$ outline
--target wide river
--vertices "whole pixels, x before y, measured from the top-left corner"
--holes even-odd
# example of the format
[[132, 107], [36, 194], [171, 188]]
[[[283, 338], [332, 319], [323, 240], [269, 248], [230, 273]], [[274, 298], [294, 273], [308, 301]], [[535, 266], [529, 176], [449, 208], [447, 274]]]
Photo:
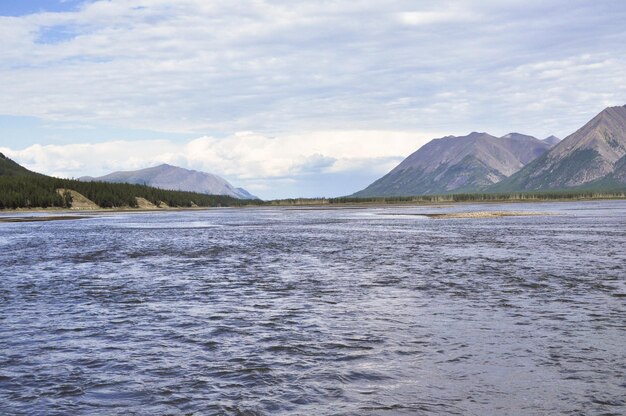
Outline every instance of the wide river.
[[[78, 220], [25, 223], [0, 223], [0, 415], [156, 415], [167, 414], [284, 415], [626, 415], [626, 201], [589, 202], [328, 209], [218, 209], [201, 211], [109, 214]], [[429, 218], [419, 214], [445, 211], [539, 211], [550, 215], [477, 219]]]

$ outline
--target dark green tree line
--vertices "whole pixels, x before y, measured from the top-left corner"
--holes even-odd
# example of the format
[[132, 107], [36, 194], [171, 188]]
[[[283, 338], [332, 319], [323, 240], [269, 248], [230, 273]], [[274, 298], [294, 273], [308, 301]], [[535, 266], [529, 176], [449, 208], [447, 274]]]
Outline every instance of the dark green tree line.
[[222, 195], [209, 195], [189, 192], [164, 190], [141, 185], [95, 182], [84, 182], [76, 180], [54, 178], [41, 175], [31, 176], [0, 176], [0, 209], [64, 207], [71, 207], [72, 199], [71, 194], [67, 192], [60, 194], [57, 189], [71, 189], [81, 194], [103, 208], [130, 207], [137, 207], [136, 197], [144, 198], [157, 206], [164, 203], [171, 207], [190, 207], [194, 206], [205, 207], [236, 206], [255, 204], [262, 204], [257, 200], [242, 200]]

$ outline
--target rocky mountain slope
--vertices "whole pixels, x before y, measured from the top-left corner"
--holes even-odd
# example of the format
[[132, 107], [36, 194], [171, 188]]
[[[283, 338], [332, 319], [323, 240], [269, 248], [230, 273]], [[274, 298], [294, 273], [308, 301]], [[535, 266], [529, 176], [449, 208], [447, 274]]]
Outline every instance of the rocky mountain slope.
[[499, 182], [518, 171], [528, 163], [547, 152], [551, 145], [533, 137], [517, 133], [510, 133], [500, 138], [484, 133], [474, 132], [468, 135], [459, 137], [451, 136], [433, 140], [416, 151], [385, 176], [377, 180], [365, 189], [354, 194], [355, 197], [399, 196], [478, 191]]
[[509, 178], [494, 186], [492, 190], [505, 191], [556, 189], [584, 186], [602, 182], [606, 184], [613, 182], [626, 183], [626, 117], [626, 107], [608, 107], [574, 133], [567, 137], [545, 154], [540, 157]]
[[134, 171], [120, 171], [99, 177], [82, 177], [78, 180], [85, 181], [93, 181], [136, 184], [142, 184], [162, 189], [194, 192], [212, 195], [226, 195], [241, 199], [259, 199], [242, 188], [235, 188], [223, 178], [213, 174], [186, 169], [166, 164]]

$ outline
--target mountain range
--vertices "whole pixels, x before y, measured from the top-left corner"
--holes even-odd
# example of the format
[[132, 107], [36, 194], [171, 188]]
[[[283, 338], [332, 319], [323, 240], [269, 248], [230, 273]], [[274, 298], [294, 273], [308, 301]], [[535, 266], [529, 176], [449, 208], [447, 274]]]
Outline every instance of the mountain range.
[[475, 132], [461, 137], [449, 136], [431, 141], [413, 153], [387, 174], [364, 189], [351, 196], [358, 197], [376, 197], [479, 192], [506, 192], [587, 187], [625, 186], [626, 182], [626, 107], [608, 107], [578, 130], [561, 141], [553, 135], [541, 141], [534, 137], [512, 132], [499, 138], [488, 134]]
[[213, 174], [181, 168], [167, 164], [162, 164], [157, 166], [133, 171], [118, 171], [99, 177], [95, 177], [85, 176], [78, 179], [82, 181], [95, 181], [100, 182], [123, 183], [146, 185], [162, 189], [193, 192], [214, 195], [226, 195], [241, 199], [259, 199], [242, 188], [236, 188], [224, 179], [219, 176]]
[[399, 196], [429, 194], [471, 192], [483, 189], [508, 177], [550, 149], [552, 145], [534, 137], [517, 133], [510, 133], [499, 138], [485, 133], [474, 132], [464, 136], [448, 136], [433, 140], [422, 147], [408, 157], [389, 173], [373, 183], [365, 189], [354, 194], [355, 197], [387, 196]]
[[590, 186], [608, 186], [626, 183], [626, 106], [621, 107], [609, 107], [601, 112], [577, 131], [570, 135], [548, 152], [535, 160], [510, 177], [492, 188], [498, 191], [514, 191], [555, 189]]

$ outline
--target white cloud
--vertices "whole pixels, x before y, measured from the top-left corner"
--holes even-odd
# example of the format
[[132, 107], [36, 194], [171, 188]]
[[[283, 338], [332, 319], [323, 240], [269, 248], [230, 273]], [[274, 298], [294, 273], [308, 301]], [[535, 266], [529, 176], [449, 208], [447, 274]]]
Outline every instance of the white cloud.
[[39, 172], [62, 177], [76, 177], [93, 172], [98, 173], [121, 169], [131, 170], [146, 167], [145, 164], [160, 160], [166, 156], [177, 152], [178, 146], [170, 142], [161, 140], [153, 141], [113, 141], [93, 144], [89, 143], [62, 145], [33, 145], [21, 150], [14, 150], [0, 146], [1, 152], [32, 170]]
[[[329, 131], [306, 134], [271, 137], [252, 132], [242, 132], [228, 137], [218, 138], [205, 136], [181, 144], [165, 140], [145, 141], [115, 141], [92, 144], [46, 145], [34, 145], [19, 151], [0, 147], [0, 151], [32, 170], [61, 177], [98, 176], [118, 170], [134, 170], [165, 163], [222, 175], [232, 181], [234, 185], [264, 191], [278, 184], [297, 183], [299, 177], [316, 174], [346, 174], [365, 171], [373, 177], [384, 174], [437, 133], [385, 131]], [[352, 193], [359, 189], [344, 188], [343, 194]], [[266, 193], [267, 197], [273, 197], [272, 193]]]
[[397, 18], [404, 24], [412, 26], [416, 26], [436, 24], [455, 22], [455, 23], [464, 22], [468, 22], [480, 20], [480, 16], [478, 14], [466, 9], [460, 8], [452, 8], [447, 10], [437, 11], [410, 11], [398, 13]]
[[[569, 105], [582, 112], [589, 102], [577, 100], [583, 96], [597, 96], [616, 104], [626, 101], [623, 89], [616, 89], [609, 68], [601, 66], [563, 82], [560, 68], [524, 79], [515, 76], [515, 68], [525, 65], [541, 65], [556, 60], [582, 64], [576, 57], [586, 54], [595, 59], [610, 55], [619, 69], [626, 67], [626, 45], [623, 25], [626, 9], [620, 2], [596, 2], [592, 5], [559, 0], [550, 3], [513, 1], [497, 2], [487, 0], [422, 2], [408, 0], [378, 1], [300, 1], [278, 2], [266, 0], [218, 1], [184, 0], [112, 0], [87, 2], [77, 11], [35, 14], [21, 17], [0, 17], [3, 52], [0, 56], [0, 114], [82, 123], [102, 123], [117, 127], [179, 132], [231, 134], [236, 131], [252, 130], [270, 134], [323, 130], [362, 129], [403, 130], [464, 130], [505, 129], [511, 115], [502, 109], [515, 106], [522, 112], [536, 100], [530, 95], [509, 95], [509, 87], [518, 81], [521, 92], [537, 89], [546, 78], [562, 88], [574, 81], [581, 96], [568, 97]], [[441, 93], [463, 91], [444, 100]], [[541, 121], [534, 112], [528, 121]], [[557, 121], [565, 118], [551, 114]], [[593, 86], [586, 83], [593, 76]]]
[[426, 142], [426, 138], [432, 137], [439, 133], [427, 132], [361, 131], [323, 131], [305, 134], [271, 137], [251, 132], [244, 132], [225, 138], [202, 137], [188, 143], [184, 148], [187, 165], [215, 169], [228, 176], [247, 179], [295, 176], [319, 171], [327, 173], [363, 169], [366, 165], [373, 172], [380, 174], [385, 172], [390, 166], [389, 159], [396, 159], [406, 157]]

